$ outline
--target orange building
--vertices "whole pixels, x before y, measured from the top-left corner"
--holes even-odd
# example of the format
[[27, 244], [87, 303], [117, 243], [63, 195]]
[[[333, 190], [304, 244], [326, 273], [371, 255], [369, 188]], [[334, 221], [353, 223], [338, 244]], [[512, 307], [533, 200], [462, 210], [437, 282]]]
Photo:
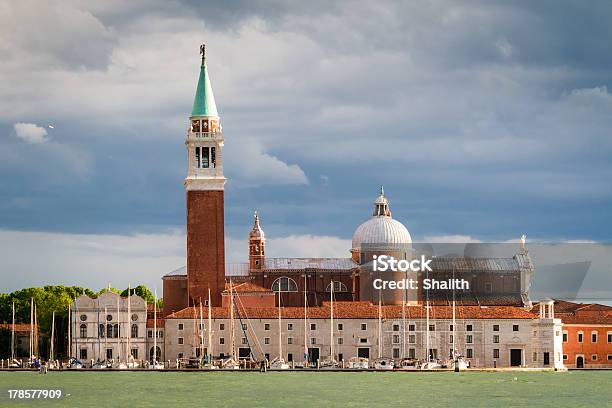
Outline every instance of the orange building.
[[563, 341], [563, 357], [564, 365], [569, 368], [612, 368], [612, 307], [598, 304], [586, 304], [555, 300], [555, 317], [562, 319]]

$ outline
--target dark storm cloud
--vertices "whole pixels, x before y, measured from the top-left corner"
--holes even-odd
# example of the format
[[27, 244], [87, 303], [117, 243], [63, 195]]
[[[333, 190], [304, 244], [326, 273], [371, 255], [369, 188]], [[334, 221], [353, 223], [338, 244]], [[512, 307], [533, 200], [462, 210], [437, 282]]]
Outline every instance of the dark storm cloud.
[[[100, 234], [162, 231], [184, 226], [184, 193], [181, 182], [185, 172], [184, 132], [197, 77], [199, 43], [209, 45], [209, 69], [224, 127], [227, 183], [226, 222], [230, 239], [242, 239], [248, 230], [253, 208], [258, 207], [268, 236], [325, 235], [349, 239], [356, 225], [368, 217], [380, 184], [385, 184], [394, 216], [406, 224], [414, 237], [459, 235], [498, 240], [514, 239], [524, 232], [535, 238], [610, 240], [612, 156], [612, 53], [611, 6], [609, 2], [401, 2], [151, 1], [113, 2], [63, 2], [0, 3], [0, 75], [9, 79], [0, 90], [0, 229]], [[20, 122], [44, 127], [55, 123], [42, 143], [33, 145], [15, 136], [13, 125]]]

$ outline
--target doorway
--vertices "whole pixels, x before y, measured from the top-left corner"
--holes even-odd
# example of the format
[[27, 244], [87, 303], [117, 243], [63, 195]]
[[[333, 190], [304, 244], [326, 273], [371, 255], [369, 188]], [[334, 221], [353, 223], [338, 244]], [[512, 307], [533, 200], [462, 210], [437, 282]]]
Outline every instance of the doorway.
[[308, 359], [309, 363], [315, 363], [319, 360], [320, 356], [319, 352], [319, 348], [308, 348]]
[[239, 359], [246, 359], [250, 358], [250, 348], [245, 348], [241, 347], [238, 349], [239, 353]]
[[514, 367], [523, 365], [522, 364], [522, 349], [510, 349], [510, 365]]
[[576, 368], [584, 368], [584, 360], [583, 356], [577, 356], [576, 361]]
[[544, 352], [543, 357], [543, 363], [546, 367], [547, 366], [550, 364], [550, 353], [548, 352]]
[[361, 358], [368, 358], [369, 360], [370, 352], [369, 354], [370, 350], [369, 348], [358, 348], [358, 357]]

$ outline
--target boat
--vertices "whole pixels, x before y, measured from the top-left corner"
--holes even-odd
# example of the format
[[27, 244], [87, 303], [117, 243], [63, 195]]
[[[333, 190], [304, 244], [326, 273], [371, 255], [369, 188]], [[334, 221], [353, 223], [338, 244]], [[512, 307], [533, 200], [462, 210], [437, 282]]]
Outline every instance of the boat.
[[450, 361], [448, 365], [448, 367], [455, 370], [455, 371], [459, 370], [460, 371], [465, 370], [469, 368], [469, 362], [464, 359], [463, 356], [459, 356], [454, 360]]
[[68, 368], [71, 369], [79, 369], [83, 368], [83, 365], [81, 361], [77, 359], [73, 358], [71, 358], [68, 363]]
[[419, 365], [419, 361], [417, 359], [409, 358], [403, 358], [395, 367], [396, 369], [403, 370], [414, 370], [418, 369]]
[[353, 369], [368, 369], [369, 367], [369, 361], [367, 358], [357, 357], [353, 357], [349, 360], [348, 364], [348, 368]]
[[285, 362], [283, 358], [274, 358], [269, 364], [270, 369], [286, 370], [290, 368], [289, 364]]
[[385, 358], [379, 358], [373, 361], [373, 368], [377, 370], [393, 370], [395, 365], [393, 359]]
[[429, 361], [427, 361], [422, 363], [419, 367], [420, 370], [431, 370], [442, 369], [443, 367], [441, 363], [437, 361], [433, 360]]

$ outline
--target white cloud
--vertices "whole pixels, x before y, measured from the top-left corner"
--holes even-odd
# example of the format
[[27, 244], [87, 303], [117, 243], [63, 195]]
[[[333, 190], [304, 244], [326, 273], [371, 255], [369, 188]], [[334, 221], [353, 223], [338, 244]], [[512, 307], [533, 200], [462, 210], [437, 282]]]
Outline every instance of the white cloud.
[[424, 242], [433, 243], [479, 243], [483, 241], [474, 238], [468, 235], [434, 235], [430, 236], [424, 236]]
[[78, 285], [96, 289], [104, 288], [109, 282], [116, 287], [127, 287], [127, 283], [138, 284], [142, 283], [152, 288], [161, 288], [161, 276], [177, 267], [185, 264], [185, 237], [183, 232], [178, 230], [165, 233], [124, 235], [102, 235], [30, 232], [0, 230], [0, 246], [2, 250], [2, 292], [25, 287], [52, 284]]
[[35, 124], [31, 123], [26, 123], [20, 122], [13, 125], [16, 136], [21, 139], [29, 143], [33, 144], [44, 143], [48, 140], [47, 135], [46, 129]]
[[309, 180], [303, 170], [296, 164], [288, 164], [276, 157], [264, 151], [263, 147], [255, 141], [251, 140], [247, 140], [240, 143], [236, 143], [226, 146], [225, 156], [227, 164], [223, 164], [226, 171], [233, 181], [239, 184], [247, 184], [251, 186], [270, 184], [284, 184], [305, 185], [309, 184]]

